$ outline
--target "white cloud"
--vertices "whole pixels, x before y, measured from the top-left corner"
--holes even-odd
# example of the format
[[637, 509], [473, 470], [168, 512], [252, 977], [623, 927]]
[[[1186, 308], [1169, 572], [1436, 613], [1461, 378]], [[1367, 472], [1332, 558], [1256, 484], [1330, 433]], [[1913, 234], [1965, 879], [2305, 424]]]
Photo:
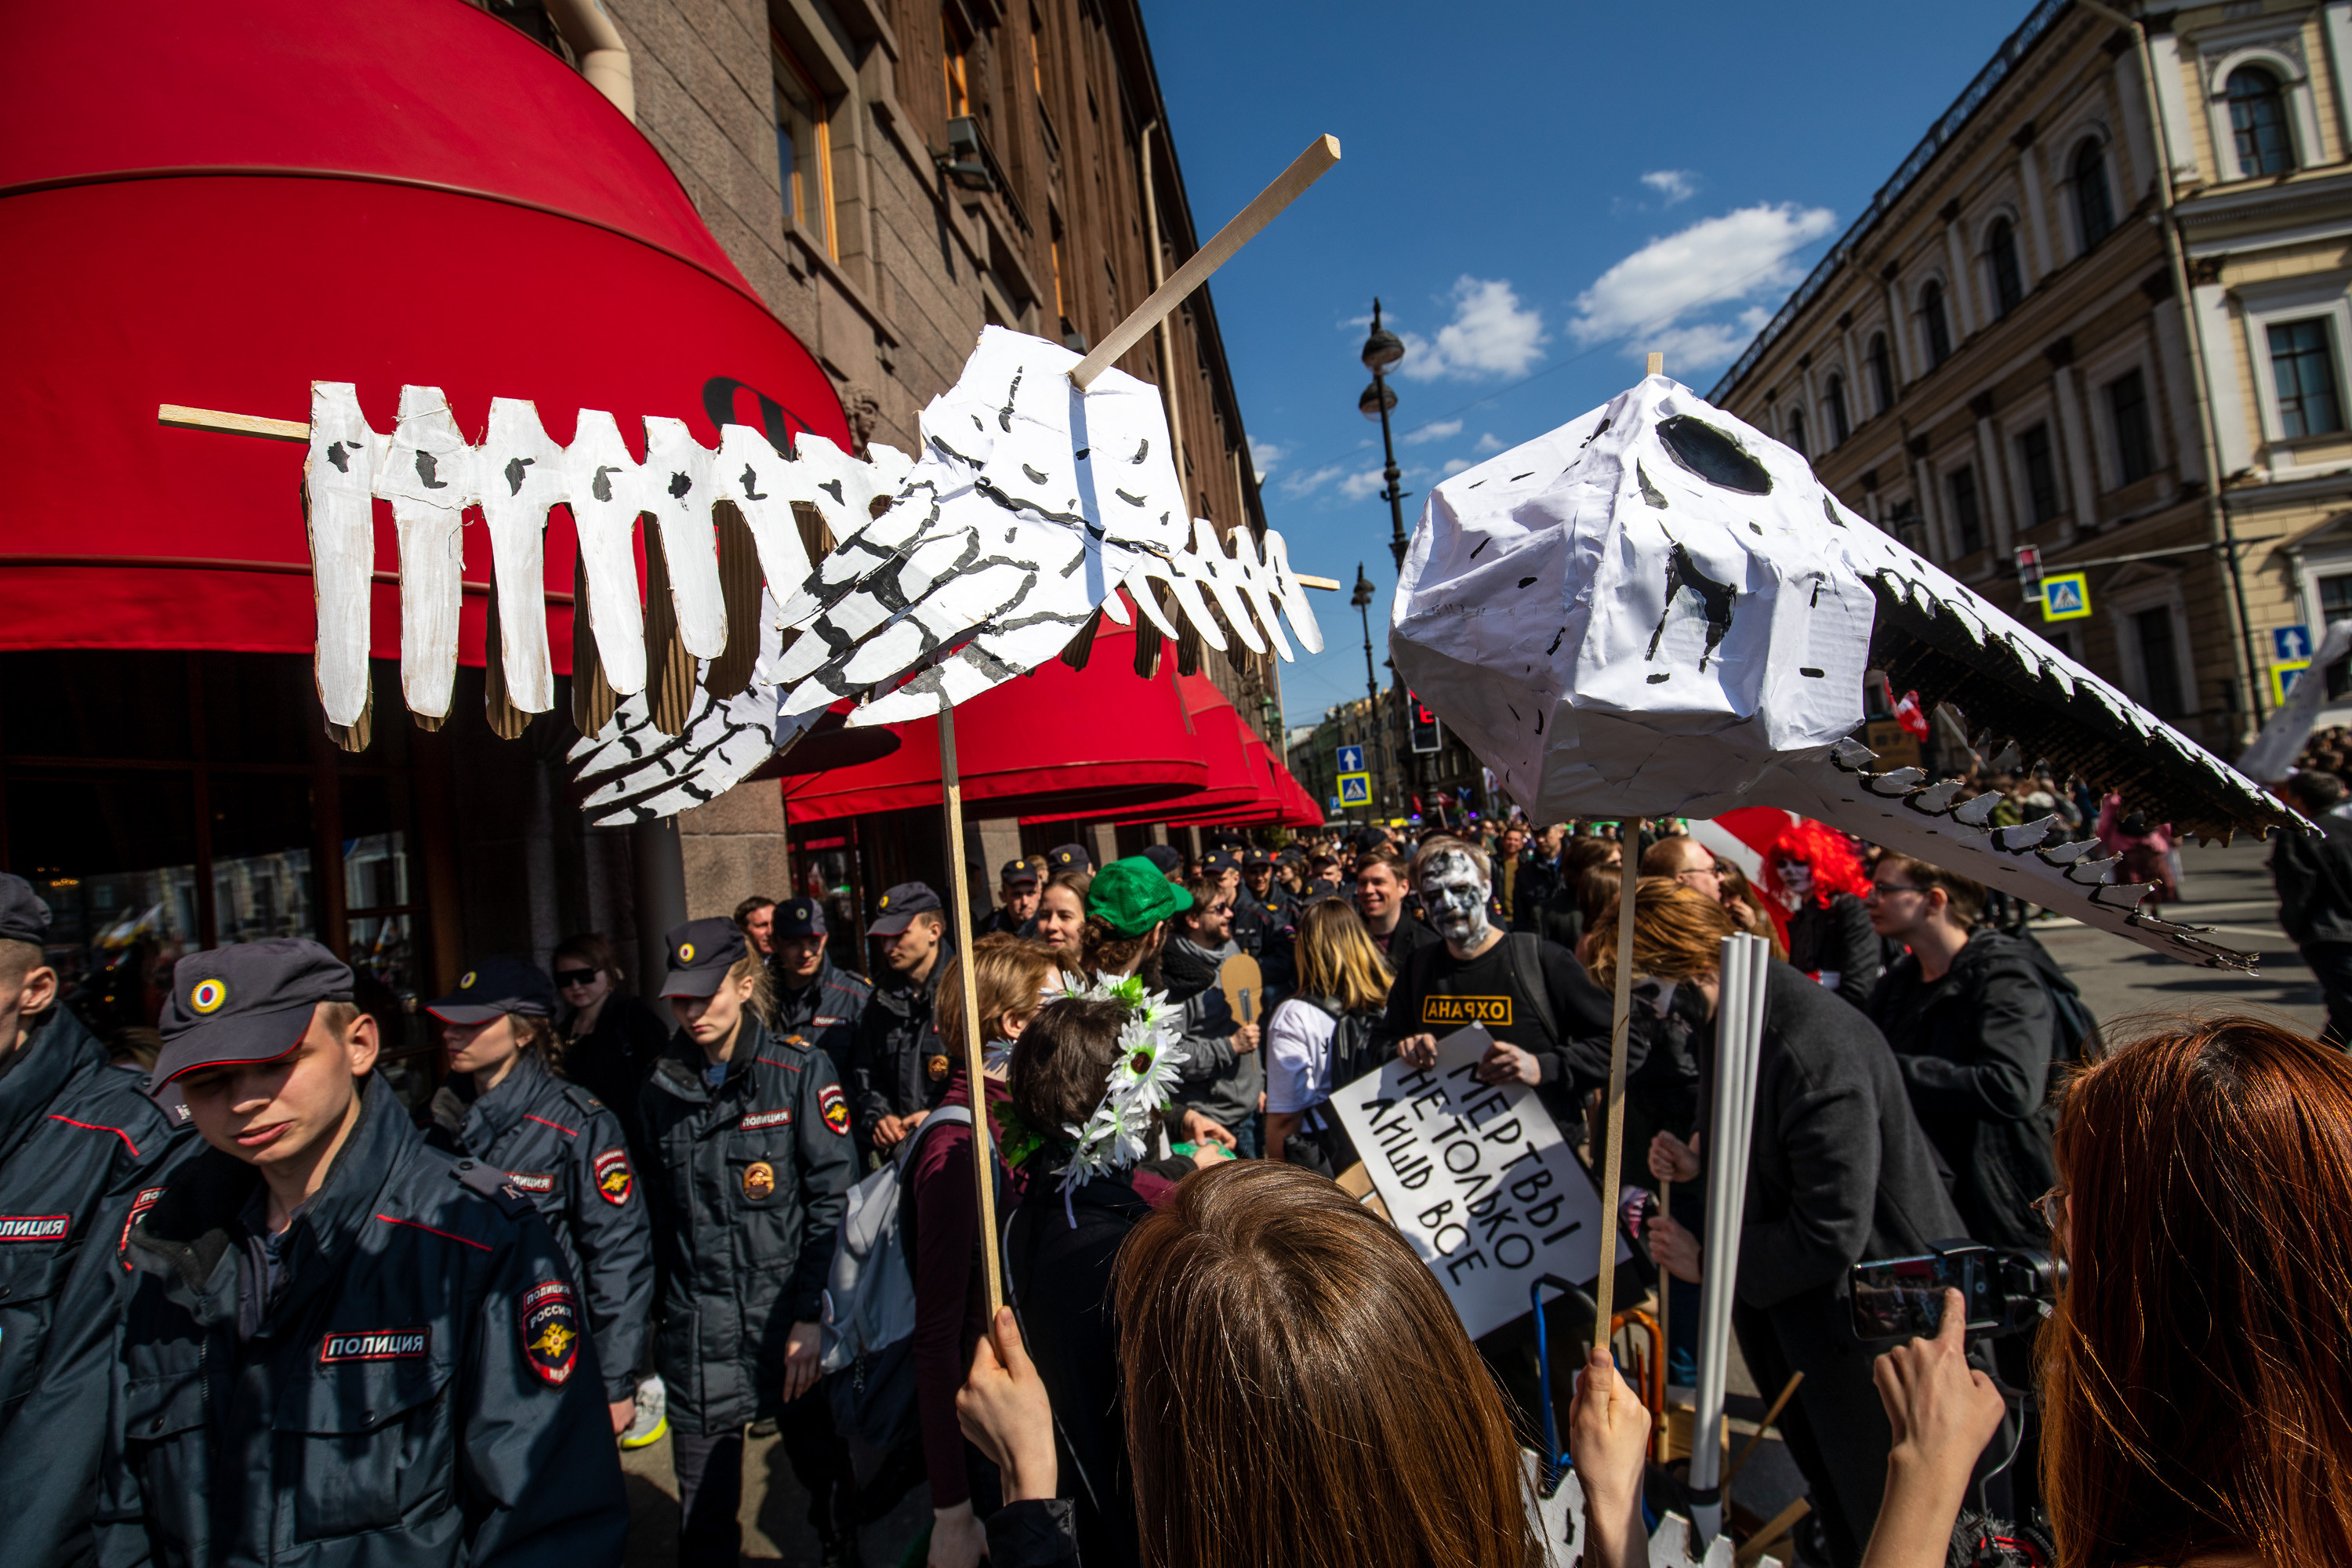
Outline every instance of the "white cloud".
[[1488, 454], [1503, 451], [1506, 444], [1490, 432], [1481, 435], [1474, 447], [1475, 451]]
[[1408, 350], [1399, 373], [1412, 379], [1510, 377], [1525, 374], [1542, 356], [1539, 347], [1549, 340], [1538, 310], [1522, 305], [1508, 280], [1475, 279], [1465, 275], [1456, 280], [1452, 292], [1454, 318], [1430, 340], [1411, 332], [1401, 333]]
[[1310, 495], [1351, 470], [1352, 465], [1341, 463], [1307, 471], [1293, 472], [1280, 480], [1277, 487], [1286, 497], [1302, 498]]
[[1641, 183], [1664, 198], [1663, 205], [1670, 206], [1692, 196], [1696, 191], [1696, 176], [1694, 172], [1684, 170], [1661, 170], [1643, 173], [1640, 177]]
[[1275, 472], [1277, 466], [1287, 454], [1287, 448], [1250, 437], [1249, 441], [1250, 455], [1255, 474], [1261, 481]]
[[1353, 501], [1360, 501], [1380, 494], [1385, 488], [1385, 480], [1381, 470], [1375, 469], [1349, 474], [1339, 480], [1339, 489], [1344, 499]]
[[1459, 434], [1465, 424], [1460, 418], [1433, 422], [1404, 436], [1402, 439], [1405, 443], [1415, 445], [1446, 439]]
[[1449, 477], [1465, 470], [1475, 465], [1469, 458], [1454, 458], [1447, 461], [1444, 466], [1442, 472], [1444, 476]]
[[1629, 353], [1668, 353], [1670, 373], [1681, 377], [1683, 368], [1703, 368], [1727, 360], [1770, 316], [1761, 305], [1751, 305], [1733, 321], [1686, 321], [1714, 306], [1783, 294], [1803, 276], [1792, 257], [1800, 248], [1829, 233], [1836, 219], [1829, 210], [1780, 203], [1738, 209], [1653, 241], [1610, 268], [1575, 300], [1578, 315], [1568, 323], [1574, 338], [1586, 344], [1641, 332], [1644, 341], [1628, 345]]

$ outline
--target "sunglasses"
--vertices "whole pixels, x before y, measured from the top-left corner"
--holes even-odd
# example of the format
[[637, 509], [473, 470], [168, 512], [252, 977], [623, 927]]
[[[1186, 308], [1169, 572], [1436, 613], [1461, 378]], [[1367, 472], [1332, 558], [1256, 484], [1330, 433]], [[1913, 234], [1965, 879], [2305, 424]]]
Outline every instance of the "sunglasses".
[[555, 973], [554, 979], [559, 987], [567, 988], [588, 985], [595, 980], [598, 972], [592, 968], [561, 970]]

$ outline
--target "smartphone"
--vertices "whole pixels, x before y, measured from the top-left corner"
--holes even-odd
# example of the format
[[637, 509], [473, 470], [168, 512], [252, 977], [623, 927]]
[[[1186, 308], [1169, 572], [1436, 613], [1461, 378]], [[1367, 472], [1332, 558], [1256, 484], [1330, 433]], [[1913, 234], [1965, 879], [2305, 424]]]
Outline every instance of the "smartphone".
[[1990, 1248], [1965, 1245], [1921, 1256], [1864, 1262], [1853, 1266], [1849, 1274], [1851, 1311], [1855, 1335], [1864, 1340], [1932, 1337], [1939, 1331], [1947, 1289], [1959, 1289], [1969, 1314], [1967, 1323], [1971, 1329], [1990, 1329], [1998, 1323], [1999, 1291]]

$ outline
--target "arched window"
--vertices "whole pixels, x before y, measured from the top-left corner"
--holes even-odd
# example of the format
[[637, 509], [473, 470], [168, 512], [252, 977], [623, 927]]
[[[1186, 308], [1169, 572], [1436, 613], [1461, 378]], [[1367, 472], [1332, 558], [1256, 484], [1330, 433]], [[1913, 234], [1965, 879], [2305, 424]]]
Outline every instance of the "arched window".
[[2291, 173], [2294, 166], [2294, 153], [2288, 128], [2282, 84], [2273, 70], [2249, 64], [2232, 72], [2226, 86], [2229, 111], [2241, 173], [2247, 177]]
[[1872, 336], [1867, 353], [1867, 361], [1874, 403], [1874, 414], [1883, 415], [1888, 411], [1894, 400], [1894, 384], [1889, 346], [1885, 334], [1882, 332]]
[[2101, 144], [2095, 140], [2086, 140], [2075, 150], [2071, 168], [2076, 211], [2083, 249], [2086, 251], [2095, 247], [2116, 226]]
[[1801, 407], [1792, 407], [1789, 413], [1787, 420], [1788, 444], [1801, 456], [1810, 456], [1805, 415]]
[[1920, 291], [1920, 308], [1930, 367], [1938, 366], [1951, 356], [1952, 346], [1946, 310], [1943, 286], [1939, 280], [1929, 280]]
[[2005, 316], [2021, 301], [2024, 289], [2018, 256], [2014, 226], [2007, 217], [1997, 218], [1988, 234], [1987, 250], [1998, 314]]
[[1825, 402], [1829, 417], [1832, 447], [1841, 446], [1849, 437], [1851, 429], [1844, 383], [1841, 374], [1832, 374], [1826, 379]]

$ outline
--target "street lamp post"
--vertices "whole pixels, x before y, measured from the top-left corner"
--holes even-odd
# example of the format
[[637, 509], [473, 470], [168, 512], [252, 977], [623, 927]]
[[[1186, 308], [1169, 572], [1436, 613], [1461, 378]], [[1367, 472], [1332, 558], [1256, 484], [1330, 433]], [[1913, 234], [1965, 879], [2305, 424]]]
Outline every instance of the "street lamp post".
[[1368, 418], [1377, 418], [1381, 426], [1385, 460], [1383, 498], [1391, 504], [1392, 526], [1391, 551], [1395, 566], [1400, 570], [1409, 543], [1402, 521], [1401, 472], [1394, 455], [1390, 413], [1397, 402], [1396, 393], [1386, 384], [1385, 375], [1404, 355], [1402, 341], [1381, 325], [1381, 307], [1376, 296], [1371, 329], [1361, 353], [1361, 361], [1372, 375], [1372, 381], [1360, 398], [1359, 408]]
[[[1360, 561], [1350, 605], [1359, 608], [1363, 628], [1367, 675], [1367, 729], [1372, 743], [1371, 753], [1376, 781], [1388, 772], [1381, 759], [1387, 731], [1381, 712], [1372, 641], [1369, 622], [1369, 608], [1376, 595], [1376, 588], [1365, 574]], [[1378, 814], [1380, 792], [1376, 788], [1373, 811]]]

